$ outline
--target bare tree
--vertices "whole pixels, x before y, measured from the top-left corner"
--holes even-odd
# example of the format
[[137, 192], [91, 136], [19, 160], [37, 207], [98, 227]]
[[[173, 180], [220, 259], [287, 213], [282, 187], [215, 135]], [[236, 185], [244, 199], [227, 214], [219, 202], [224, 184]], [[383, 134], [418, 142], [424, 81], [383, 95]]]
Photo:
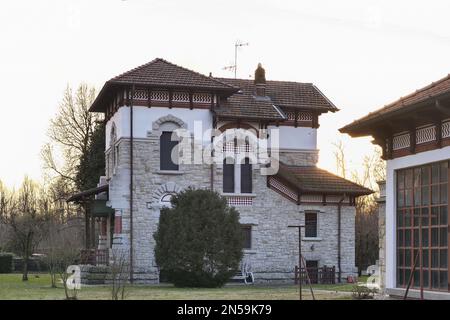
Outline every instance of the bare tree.
[[11, 228], [11, 246], [13, 250], [23, 258], [23, 272], [22, 281], [28, 281], [28, 265], [30, 257], [42, 239], [45, 233], [44, 226], [45, 228], [46, 213], [40, 205], [39, 200], [39, 187], [29, 178], [25, 177], [21, 187], [14, 199], [13, 204], [8, 211], [3, 217], [3, 221]]
[[89, 108], [94, 100], [96, 95], [94, 88], [90, 88], [85, 84], [81, 84], [74, 94], [71, 88], [67, 87], [55, 118], [51, 120], [48, 135], [51, 142], [44, 145], [41, 152], [41, 155], [44, 162], [44, 167], [54, 175], [61, 178], [65, 183], [73, 189], [75, 186], [76, 169], [79, 163], [81, 156], [87, 152], [91, 136], [95, 127], [95, 124], [98, 119], [98, 115], [89, 112]]
[[[355, 238], [356, 264], [360, 270], [364, 270], [368, 266], [374, 263], [378, 258], [378, 209], [376, 200], [377, 194], [370, 195], [357, 198], [356, 203], [355, 232]], [[362, 171], [352, 170], [350, 180], [351, 180], [372, 190], [377, 190], [378, 186], [376, 182], [385, 179], [385, 163], [381, 158], [381, 153], [379, 148], [375, 148], [373, 153], [364, 157], [362, 165]], [[344, 177], [347, 170], [345, 155], [345, 148], [341, 141], [335, 144], [336, 149], [334, 153], [336, 158], [337, 170], [338, 174]]]
[[115, 250], [112, 257], [110, 266], [111, 284], [111, 296], [112, 300], [124, 300], [126, 296], [126, 290], [128, 281], [129, 273], [129, 260], [126, 254], [120, 250]]
[[57, 247], [54, 252], [55, 270], [61, 278], [65, 292], [66, 300], [76, 300], [78, 292], [80, 288], [78, 283], [76, 283], [76, 279], [72, 279], [72, 277], [77, 277], [76, 273], [76, 269], [71, 269], [70, 267], [75, 265], [79, 262], [80, 256], [80, 250], [70, 244]]
[[9, 237], [9, 229], [6, 223], [6, 218], [8, 214], [13, 206], [13, 193], [6, 188], [0, 180], [0, 251], [6, 247]]
[[335, 148], [334, 152], [333, 152], [335, 157], [337, 174], [343, 177], [344, 178], [346, 178], [347, 168], [345, 157], [345, 148], [343, 143], [340, 139], [338, 142], [332, 143]]
[[[78, 239], [76, 230], [69, 223], [61, 221], [59, 215], [53, 214], [47, 223], [47, 235], [45, 239], [45, 242], [47, 246], [45, 252], [45, 262], [48, 267], [51, 279], [51, 287], [56, 289], [58, 276], [64, 273], [70, 265], [78, 263], [80, 258], [81, 241]], [[66, 290], [67, 292], [66, 298], [70, 298], [69, 290]]]

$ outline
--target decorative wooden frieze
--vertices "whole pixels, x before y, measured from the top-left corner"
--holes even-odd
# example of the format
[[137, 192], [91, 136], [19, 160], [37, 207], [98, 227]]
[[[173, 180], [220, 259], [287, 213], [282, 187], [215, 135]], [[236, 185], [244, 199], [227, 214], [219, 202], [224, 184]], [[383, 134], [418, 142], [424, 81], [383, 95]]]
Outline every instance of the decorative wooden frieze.
[[321, 203], [323, 200], [323, 196], [319, 194], [320, 195], [301, 195], [300, 199], [302, 203]]
[[411, 147], [410, 146], [410, 133], [409, 132], [405, 133], [402, 133], [394, 136], [392, 140], [392, 149], [394, 150], [398, 150]]
[[434, 126], [429, 126], [425, 127], [422, 127], [418, 129], [416, 129], [416, 144], [420, 144], [435, 141], [436, 139], [436, 127]]
[[189, 102], [189, 93], [187, 92], [173, 92], [172, 101], [175, 102]]
[[297, 191], [294, 190], [286, 185], [274, 176], [269, 176], [268, 179], [268, 187], [276, 191], [285, 197], [295, 202], [298, 202], [298, 195]]
[[151, 100], [154, 101], [161, 101], [168, 102], [169, 100], [169, 92], [167, 91], [152, 91], [151, 96]]
[[441, 131], [442, 138], [450, 138], [450, 121], [447, 121], [443, 123], [441, 127], [442, 128]]
[[[298, 121], [312, 121], [313, 119], [313, 117], [311, 113], [309, 112], [300, 111], [296, 112], [297, 111], [287, 111], [286, 113], [288, 120], [293, 121], [297, 120]], [[296, 118], [296, 114], [297, 116], [299, 118]]]
[[211, 103], [212, 101], [212, 99], [211, 94], [205, 93], [194, 93], [193, 96], [193, 102], [196, 103]]

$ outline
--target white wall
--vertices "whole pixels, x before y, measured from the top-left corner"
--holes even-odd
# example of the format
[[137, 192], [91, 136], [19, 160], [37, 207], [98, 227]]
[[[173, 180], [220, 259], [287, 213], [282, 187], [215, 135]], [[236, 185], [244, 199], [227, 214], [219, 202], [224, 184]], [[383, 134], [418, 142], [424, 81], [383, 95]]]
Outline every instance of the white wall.
[[[133, 109], [133, 138], [147, 138], [147, 133], [152, 130], [152, 123], [163, 116], [172, 115], [180, 119], [187, 124], [187, 128], [192, 134], [194, 130], [194, 121], [201, 121], [203, 132], [208, 129], [212, 128], [212, 115], [209, 110], [197, 109], [174, 108], [170, 109], [166, 107], [153, 107], [151, 108], [139, 106], [135, 106]], [[130, 136], [130, 108], [124, 106], [119, 108], [112, 118], [108, 122], [106, 126], [106, 149], [109, 149], [110, 139], [110, 134], [113, 122], [114, 124], [115, 122], [117, 139]], [[210, 142], [209, 137], [203, 141], [206, 142]]]
[[417, 166], [421, 165], [450, 159], [450, 147], [446, 147], [444, 148], [420, 153], [387, 161], [386, 194], [386, 288], [396, 288], [396, 206], [396, 192], [395, 188], [396, 184], [395, 171], [399, 169]]
[[[277, 126], [268, 126], [268, 129], [279, 129], [280, 149], [287, 150], [317, 150], [317, 129], [305, 127], [301, 127], [283, 126], [275, 127]], [[270, 144], [272, 147], [272, 143], [270, 140]]]

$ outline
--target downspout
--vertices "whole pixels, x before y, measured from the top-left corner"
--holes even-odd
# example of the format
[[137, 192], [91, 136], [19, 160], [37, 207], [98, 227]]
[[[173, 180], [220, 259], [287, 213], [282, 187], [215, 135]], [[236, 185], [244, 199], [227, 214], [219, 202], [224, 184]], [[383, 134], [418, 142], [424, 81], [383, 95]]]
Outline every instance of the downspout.
[[342, 203], [345, 199], [346, 195], [344, 194], [338, 203], [338, 249], [337, 247], [338, 254], [337, 252], [338, 258], [338, 282], [341, 283], [341, 273], [342, 275], [341, 268], [341, 232], [342, 234], [341, 227], [341, 213]]
[[134, 142], [133, 135], [133, 113], [134, 95], [135, 87], [133, 84], [131, 91], [131, 96], [129, 100], [130, 102], [130, 282], [133, 283], [133, 164], [134, 160], [133, 151], [133, 146]]

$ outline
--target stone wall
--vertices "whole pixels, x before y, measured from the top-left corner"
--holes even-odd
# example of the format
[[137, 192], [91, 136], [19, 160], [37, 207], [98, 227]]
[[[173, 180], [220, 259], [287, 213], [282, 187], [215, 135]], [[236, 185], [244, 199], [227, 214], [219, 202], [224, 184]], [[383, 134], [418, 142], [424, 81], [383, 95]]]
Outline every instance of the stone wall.
[[303, 166], [315, 166], [319, 159], [319, 150], [304, 150], [302, 151], [280, 151], [280, 156], [279, 154], [280, 161], [288, 165]]
[[[287, 226], [304, 224], [305, 211], [313, 210], [318, 212], [318, 237], [303, 241], [302, 250], [306, 260], [318, 260], [320, 266], [338, 266], [337, 247], [337, 205], [298, 206], [267, 187], [267, 177], [260, 174], [259, 167], [255, 164], [253, 172], [253, 206], [237, 207], [241, 217], [241, 223], [252, 225], [252, 248], [245, 251], [244, 261], [250, 264], [256, 282], [282, 282], [291, 281], [294, 277], [294, 266], [298, 264], [298, 230]], [[133, 227], [133, 249], [134, 279], [136, 283], [157, 283], [159, 279], [158, 269], [154, 257], [155, 242], [153, 236], [159, 222], [160, 200], [165, 193], [175, 193], [188, 187], [203, 188], [211, 188], [211, 166], [203, 164], [197, 165], [180, 165], [180, 172], [160, 172], [159, 143], [160, 132], [155, 130], [149, 134], [147, 139], [134, 139]], [[119, 162], [110, 179], [109, 205], [122, 213], [122, 234], [114, 236], [113, 249], [127, 252], [130, 246], [129, 171], [130, 164], [129, 139], [119, 139]], [[354, 224], [355, 208], [343, 205], [342, 210], [342, 277], [356, 274], [354, 242]], [[317, 158], [317, 152], [308, 152], [304, 155], [298, 152], [290, 154], [280, 154], [288, 164], [313, 165]], [[213, 167], [213, 186], [215, 191], [222, 192], [222, 166], [218, 165]]]
[[385, 181], [378, 182], [380, 189], [380, 196], [377, 200], [378, 206], [378, 221], [379, 243], [379, 260], [378, 264], [379, 266], [380, 288], [383, 293], [386, 287], [386, 264], [385, 266], [386, 255], [386, 212]]

